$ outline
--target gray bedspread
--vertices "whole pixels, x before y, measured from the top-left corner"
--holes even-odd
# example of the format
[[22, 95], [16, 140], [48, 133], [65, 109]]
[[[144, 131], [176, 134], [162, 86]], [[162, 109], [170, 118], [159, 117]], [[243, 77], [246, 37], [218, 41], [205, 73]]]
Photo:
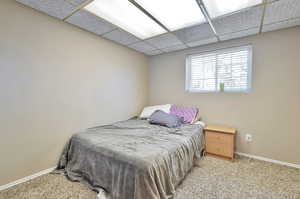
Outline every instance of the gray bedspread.
[[103, 189], [108, 193], [108, 198], [115, 199], [166, 199], [172, 197], [178, 184], [182, 181], [193, 165], [195, 157], [200, 157], [200, 151], [202, 144], [202, 127], [199, 125], [184, 125], [179, 128], [169, 128], [156, 125], [152, 125], [146, 120], [133, 119], [125, 121], [119, 122], [112, 125], [101, 126], [88, 129], [86, 131], [74, 134], [65, 148], [59, 162], [58, 169], [67, 175], [71, 180], [83, 182], [87, 184], [96, 191]]

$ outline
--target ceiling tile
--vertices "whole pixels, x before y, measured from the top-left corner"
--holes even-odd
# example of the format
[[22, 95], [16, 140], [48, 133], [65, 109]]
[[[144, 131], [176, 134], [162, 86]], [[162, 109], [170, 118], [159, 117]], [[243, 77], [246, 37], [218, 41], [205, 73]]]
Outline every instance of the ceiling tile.
[[153, 51], [145, 52], [146, 55], [152, 56], [164, 53], [160, 50], [155, 50]]
[[140, 52], [144, 52], [142, 53], [153, 51], [158, 49], [155, 49], [154, 47], [143, 41], [140, 41], [142, 42], [138, 42], [130, 45], [128, 47], [136, 50]]
[[214, 33], [212, 31], [210, 27], [207, 23], [203, 24], [202, 24], [188, 28], [182, 29], [174, 32], [174, 33], [179, 39], [185, 43], [189, 43], [206, 39], [214, 37]]
[[287, 28], [296, 26], [300, 26], [300, 16], [299, 18], [288, 20], [282, 21], [282, 22], [267, 24], [263, 26], [263, 30], [262, 31], [264, 32], [273, 31], [275, 30]]
[[221, 41], [233, 39], [244, 37], [257, 34], [259, 33], [259, 27], [255, 27], [257, 28], [247, 29], [249, 30], [244, 30], [237, 32], [221, 35], [220, 34], [220, 39]]
[[280, 0], [267, 5], [265, 17], [264, 22], [264, 24], [270, 24], [294, 18], [296, 18], [300, 17], [300, 1], [298, 0]]
[[179, 45], [172, 46], [162, 49], [160, 49], [164, 52], [170, 52], [180, 50], [188, 48], [184, 45], [182, 44]]
[[259, 27], [262, 18], [263, 8], [261, 7], [255, 7], [248, 10], [224, 17], [213, 20], [213, 23], [215, 28], [218, 35], [222, 35], [241, 31]]
[[172, 46], [183, 44], [176, 36], [171, 33], [167, 33], [160, 36], [155, 37], [147, 40], [146, 41], [152, 45], [160, 49], [162, 48], [166, 48]]
[[116, 29], [116, 27], [98, 17], [86, 11], [82, 10], [80, 10], [69, 18], [67, 21], [68, 22], [72, 24], [80, 27], [84, 29], [94, 33], [98, 35], [101, 35], [108, 32], [114, 30], [112, 29]]
[[216, 37], [210, 37], [212, 38], [208, 38], [201, 40], [188, 43], [186, 44], [190, 47], [194, 47], [198, 46], [205, 45], [217, 42], [218, 41]]
[[111, 40], [124, 45], [128, 45], [140, 41], [139, 39], [127, 32], [120, 29], [116, 29], [103, 35], [102, 36], [107, 39]]
[[46, 13], [51, 16], [61, 19], [62, 19], [69, 15], [75, 8], [76, 7], [72, 5], [63, 0], [15, 0], [18, 2], [26, 5], [35, 9]]
[[73, 5], [78, 6], [84, 3], [86, 0], [64, 0], [67, 1]]

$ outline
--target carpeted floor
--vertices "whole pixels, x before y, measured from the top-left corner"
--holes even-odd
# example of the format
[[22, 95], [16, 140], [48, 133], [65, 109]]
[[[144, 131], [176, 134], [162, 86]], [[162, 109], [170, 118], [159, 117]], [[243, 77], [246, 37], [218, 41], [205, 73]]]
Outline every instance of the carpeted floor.
[[[224, 160], [206, 157], [200, 163], [200, 167], [195, 167], [178, 188], [176, 193], [174, 199], [300, 199], [300, 170], [246, 158], [239, 158], [234, 163]], [[0, 199], [96, 199], [96, 194], [81, 184], [68, 181], [64, 176], [48, 174], [43, 176], [0, 192]]]

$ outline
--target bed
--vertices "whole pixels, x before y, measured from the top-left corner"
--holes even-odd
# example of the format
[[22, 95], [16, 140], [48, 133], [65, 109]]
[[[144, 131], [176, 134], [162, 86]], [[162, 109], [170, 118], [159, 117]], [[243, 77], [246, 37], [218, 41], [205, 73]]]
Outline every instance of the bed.
[[59, 161], [58, 170], [63, 173], [70, 179], [74, 181], [79, 181], [88, 185], [94, 190], [98, 192], [104, 190], [107, 198], [114, 199], [165, 199], [172, 198], [176, 188], [193, 166], [195, 158], [199, 158], [202, 146], [202, 129], [201, 125], [194, 124], [184, 125], [178, 128], [169, 128], [157, 125], [152, 125], [148, 121], [137, 118], [119, 122], [109, 125], [94, 127], [73, 135], [65, 148]]

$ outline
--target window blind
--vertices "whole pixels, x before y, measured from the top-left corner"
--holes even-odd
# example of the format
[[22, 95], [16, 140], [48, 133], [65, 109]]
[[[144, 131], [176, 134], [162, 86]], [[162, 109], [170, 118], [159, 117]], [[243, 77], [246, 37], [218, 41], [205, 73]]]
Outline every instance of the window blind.
[[247, 92], [251, 87], [251, 68], [252, 50], [251, 46], [242, 46], [244, 47], [230, 48], [216, 51], [205, 53], [190, 55], [187, 57], [186, 70], [186, 90], [194, 92], [206, 92], [229, 91], [234, 91]]

